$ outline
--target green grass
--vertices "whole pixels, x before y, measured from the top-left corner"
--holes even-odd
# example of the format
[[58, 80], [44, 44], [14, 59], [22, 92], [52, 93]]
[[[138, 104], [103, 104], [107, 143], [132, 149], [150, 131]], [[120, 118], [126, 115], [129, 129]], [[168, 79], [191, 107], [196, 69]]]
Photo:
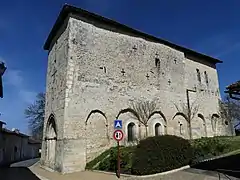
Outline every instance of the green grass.
[[111, 148], [105, 151], [97, 157], [91, 161], [86, 164], [86, 169], [92, 169], [99, 163], [109, 156], [112, 149], [116, 148], [115, 147], [111, 147]]
[[193, 163], [198, 163], [198, 162], [203, 160], [206, 159], [227, 154], [231, 152], [235, 152], [236, 150], [240, 150], [240, 137], [237, 136], [233, 137], [226, 137], [223, 136], [221, 137], [203, 138], [199, 139], [191, 140], [191, 143], [195, 150], [195, 158], [193, 159]]

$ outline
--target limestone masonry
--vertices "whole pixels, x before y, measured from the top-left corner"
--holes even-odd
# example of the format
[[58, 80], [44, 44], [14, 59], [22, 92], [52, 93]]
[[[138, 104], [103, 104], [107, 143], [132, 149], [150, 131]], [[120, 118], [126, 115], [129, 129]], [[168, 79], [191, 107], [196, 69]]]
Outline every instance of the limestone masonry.
[[221, 61], [185, 48], [143, 33], [103, 17], [69, 5], [64, 6], [45, 44], [44, 49], [49, 51], [48, 60], [46, 98], [46, 107], [44, 129], [44, 138], [42, 150], [41, 164], [64, 173], [84, 170], [86, 163], [116, 143], [113, 139], [113, 121], [117, 118], [122, 120], [125, 137], [121, 144], [130, 145], [135, 143], [146, 135], [146, 127], [134, 118], [128, 110], [130, 102], [145, 101], [156, 101], [159, 109], [149, 118], [147, 129], [149, 137], [162, 134], [171, 134], [190, 139], [189, 128], [186, 118], [186, 107], [196, 111], [191, 121], [192, 138], [197, 138], [205, 136], [224, 135], [229, 133], [229, 125], [222, 120], [219, 113], [218, 102], [220, 95], [216, 64]]

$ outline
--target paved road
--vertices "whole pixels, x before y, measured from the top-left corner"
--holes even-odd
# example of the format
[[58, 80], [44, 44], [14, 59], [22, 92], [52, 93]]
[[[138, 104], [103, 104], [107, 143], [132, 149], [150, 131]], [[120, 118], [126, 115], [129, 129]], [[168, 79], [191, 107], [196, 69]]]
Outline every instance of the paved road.
[[1, 168], [0, 171], [0, 180], [41, 180], [27, 167], [29, 167], [37, 162], [40, 159], [32, 159], [30, 160], [17, 163], [11, 165], [11, 167], [7, 168]]
[[10, 167], [29, 167], [35, 164], [36, 163], [41, 159], [39, 158], [34, 158], [36, 159], [32, 159], [25, 161], [18, 162], [11, 165]]
[[[35, 166], [31, 166], [40, 160], [38, 159], [33, 159], [17, 163], [11, 165], [11, 167], [7, 168], [0, 169], [0, 180], [85, 180], [89, 179], [96, 180], [115, 180], [117, 179], [115, 175], [106, 174], [102, 173], [86, 171], [84, 172], [79, 172], [62, 175], [58, 173], [54, 172], [50, 172], [40, 168], [38, 162]], [[189, 168], [185, 170], [166, 175], [160, 177], [142, 178], [137, 178], [132, 177], [122, 179], [129, 180], [160, 180], [158, 179], [165, 180], [219, 180], [219, 174], [215, 172], [209, 170]], [[226, 175], [221, 174], [220, 180], [230, 180], [228, 179], [235, 180], [240, 178], [228, 177], [224, 176]]]
[[193, 167], [193, 168], [201, 170], [206, 172], [209, 171], [216, 171], [226, 175], [235, 177], [239, 179], [240, 179], [240, 164], [239, 166], [240, 158], [240, 154], [236, 154], [234, 155], [228, 156], [210, 161], [207, 161], [194, 166]]

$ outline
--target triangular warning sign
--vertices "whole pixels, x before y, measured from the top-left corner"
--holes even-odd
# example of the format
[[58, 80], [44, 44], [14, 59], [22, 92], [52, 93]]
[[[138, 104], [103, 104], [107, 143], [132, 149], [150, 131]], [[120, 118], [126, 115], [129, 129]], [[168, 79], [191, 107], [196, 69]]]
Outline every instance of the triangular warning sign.
[[121, 128], [121, 126], [120, 122], [116, 122], [115, 128], [116, 127], [117, 128]]

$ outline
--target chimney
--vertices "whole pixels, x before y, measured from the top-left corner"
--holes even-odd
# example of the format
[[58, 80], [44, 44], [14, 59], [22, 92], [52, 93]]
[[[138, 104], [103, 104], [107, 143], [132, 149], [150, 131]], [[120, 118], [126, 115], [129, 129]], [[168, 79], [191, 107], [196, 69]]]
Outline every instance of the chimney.
[[4, 124], [5, 126], [6, 124], [6, 123], [2, 121], [0, 121], [0, 130], [2, 130]]
[[15, 128], [12, 128], [12, 131], [18, 134], [20, 133], [20, 130]]

